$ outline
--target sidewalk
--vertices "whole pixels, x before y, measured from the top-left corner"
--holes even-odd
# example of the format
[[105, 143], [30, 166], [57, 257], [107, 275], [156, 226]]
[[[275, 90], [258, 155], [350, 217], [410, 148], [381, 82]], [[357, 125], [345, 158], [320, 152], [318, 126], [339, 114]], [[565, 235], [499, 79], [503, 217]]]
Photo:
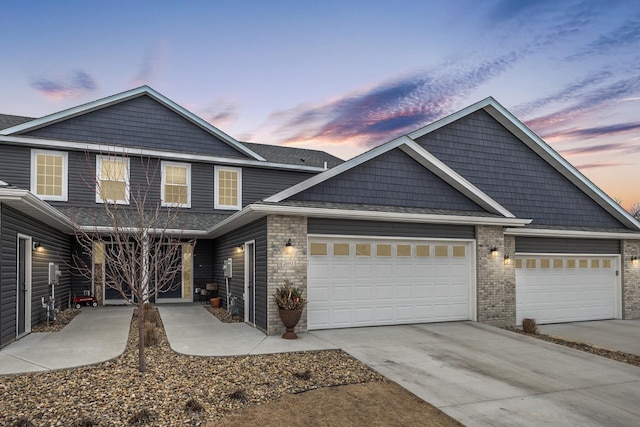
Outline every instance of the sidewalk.
[[298, 334], [299, 339], [291, 340], [282, 339], [280, 335], [274, 336], [267, 336], [259, 330], [245, 323], [223, 323], [210, 313], [200, 304], [165, 304], [157, 305], [171, 348], [178, 353], [201, 356], [227, 356], [248, 355], [336, 349], [339, 348], [311, 334]]
[[116, 357], [122, 354], [126, 347], [133, 310], [132, 306], [108, 306], [94, 308], [86, 307], [67, 325], [60, 332], [32, 333], [19, 340], [12, 343], [0, 350], [0, 375], [14, 374], [71, 368], [99, 363]]

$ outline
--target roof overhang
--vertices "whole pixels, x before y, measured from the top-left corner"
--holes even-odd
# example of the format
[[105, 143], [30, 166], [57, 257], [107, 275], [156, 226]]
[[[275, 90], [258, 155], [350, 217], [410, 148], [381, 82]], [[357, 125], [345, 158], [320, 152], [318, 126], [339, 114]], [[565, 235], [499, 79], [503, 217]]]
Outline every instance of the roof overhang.
[[506, 228], [504, 232], [509, 235], [528, 237], [566, 238], [605, 239], [613, 239], [618, 240], [631, 239], [633, 240], [640, 239], [640, 233], [605, 232], [601, 231], [573, 230], [547, 229], [531, 228]]
[[222, 221], [209, 229], [209, 237], [216, 237], [220, 236], [268, 215], [283, 215], [341, 219], [400, 222], [462, 225], [493, 225], [509, 227], [522, 227], [531, 223], [531, 219], [454, 215], [407, 213], [342, 209], [307, 207], [295, 207], [284, 205], [275, 205], [253, 204], [247, 206], [241, 211]]
[[[203, 230], [173, 229], [148, 229], [146, 234], [153, 235], [157, 235], [162, 234], [170, 236], [179, 236], [185, 238], [192, 238], [205, 237], [208, 235], [207, 231]], [[92, 226], [78, 226], [78, 230], [87, 233], [106, 234], [113, 233], [116, 229], [110, 226]], [[141, 231], [141, 229], [136, 227], [118, 227], [117, 229], [119, 233], [137, 233]]]
[[44, 223], [47, 225], [66, 233], [72, 233], [74, 228], [73, 223], [69, 218], [44, 201], [40, 199], [27, 190], [6, 188], [0, 188], [0, 203], [4, 204], [26, 215]]

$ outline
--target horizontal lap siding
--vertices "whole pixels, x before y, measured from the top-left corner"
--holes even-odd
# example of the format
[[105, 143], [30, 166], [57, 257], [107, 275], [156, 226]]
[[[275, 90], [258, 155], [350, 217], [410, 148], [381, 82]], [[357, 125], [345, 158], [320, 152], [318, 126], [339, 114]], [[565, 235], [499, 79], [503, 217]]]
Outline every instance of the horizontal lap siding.
[[13, 146], [1, 144], [0, 147], [0, 179], [13, 186], [23, 189], [30, 189], [30, 171], [31, 153], [29, 148]]
[[279, 192], [313, 176], [313, 173], [309, 173], [277, 170], [253, 168], [243, 168], [242, 177], [243, 205], [245, 206]]
[[[230, 288], [232, 296], [242, 297], [244, 290], [244, 253], [238, 251], [238, 245], [251, 240], [255, 240], [255, 306], [256, 310], [255, 317], [256, 326], [265, 331], [267, 327], [267, 301], [269, 297], [267, 293], [267, 261], [266, 257], [267, 249], [267, 226], [266, 217], [245, 226], [240, 229], [224, 235], [216, 239], [215, 254], [213, 265], [215, 282], [219, 288], [219, 294], [223, 299], [223, 303], [226, 304], [226, 296], [225, 281], [222, 270], [223, 261], [228, 258], [233, 258], [233, 276], [230, 280]], [[240, 305], [240, 315], [244, 317], [244, 304], [241, 298], [237, 300]]]
[[515, 242], [516, 246], [516, 252], [521, 253], [555, 253], [578, 254], [620, 254], [620, 240], [594, 239], [556, 238], [524, 237], [516, 236]]
[[58, 307], [66, 308], [70, 290], [70, 276], [68, 263], [70, 258], [71, 237], [63, 233], [51, 229], [43, 223], [28, 217], [6, 205], [2, 205], [1, 229], [2, 249], [2, 275], [0, 282], [2, 286], [0, 304], [1, 328], [0, 345], [4, 344], [15, 337], [16, 301], [17, 235], [20, 233], [32, 237], [34, 241], [41, 243], [42, 249], [32, 252], [32, 293], [31, 304], [32, 310], [31, 321], [33, 325], [45, 320], [45, 313], [41, 306], [41, 298], [47, 296], [49, 292], [48, 273], [48, 262], [54, 262], [60, 264], [62, 275], [55, 291], [56, 295], [56, 303]]
[[374, 236], [433, 238], [448, 238], [471, 239], [475, 239], [475, 227], [471, 225], [452, 225], [430, 224], [398, 223], [391, 222], [347, 220], [315, 218], [308, 218], [308, 234], [351, 235]]

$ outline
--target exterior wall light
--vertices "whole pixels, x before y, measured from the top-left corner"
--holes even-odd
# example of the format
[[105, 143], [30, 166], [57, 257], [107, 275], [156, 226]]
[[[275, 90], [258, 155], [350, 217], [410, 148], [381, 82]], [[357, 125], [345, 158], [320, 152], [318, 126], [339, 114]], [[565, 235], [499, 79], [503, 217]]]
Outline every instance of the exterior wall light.
[[504, 265], [509, 265], [511, 264], [511, 260], [509, 255], [504, 255]]
[[42, 246], [40, 242], [33, 242], [32, 245], [32, 250], [34, 251], [38, 251]]
[[631, 257], [631, 262], [633, 265], [637, 265], [638, 263], [638, 257], [634, 255], [634, 256]]
[[244, 252], [244, 244], [239, 244], [237, 248], [238, 248], [238, 252]]
[[490, 253], [492, 257], [497, 257], [498, 253], [498, 249], [495, 247], [491, 247], [490, 249]]
[[292, 244], [290, 237], [285, 245], [285, 253], [290, 254], [292, 254], [294, 250], [294, 248]]

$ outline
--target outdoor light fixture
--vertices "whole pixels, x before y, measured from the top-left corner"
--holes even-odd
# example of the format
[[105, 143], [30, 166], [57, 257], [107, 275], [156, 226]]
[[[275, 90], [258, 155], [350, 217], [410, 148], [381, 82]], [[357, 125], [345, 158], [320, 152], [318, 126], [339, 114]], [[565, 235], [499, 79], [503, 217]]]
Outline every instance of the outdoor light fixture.
[[290, 237], [285, 245], [285, 253], [288, 254], [292, 254], [294, 250], [294, 248], [292, 244]]
[[289, 238], [285, 246], [287, 248], [291, 247], [293, 246], [291, 242], [291, 239]]
[[240, 252], [244, 252], [244, 244], [240, 244], [239, 246], [238, 244], [238, 251]]
[[37, 251], [40, 247], [42, 247], [41, 243], [39, 242], [34, 242], [33, 241], [32, 246], [33, 251]]
[[509, 255], [504, 255], [504, 265], [509, 265], [511, 264], [511, 260]]
[[490, 251], [491, 256], [496, 257], [498, 253], [498, 249], [496, 247], [492, 247], [491, 246]]
[[631, 257], [631, 262], [633, 265], [637, 265], [638, 263], [638, 257], [634, 255], [634, 256]]

